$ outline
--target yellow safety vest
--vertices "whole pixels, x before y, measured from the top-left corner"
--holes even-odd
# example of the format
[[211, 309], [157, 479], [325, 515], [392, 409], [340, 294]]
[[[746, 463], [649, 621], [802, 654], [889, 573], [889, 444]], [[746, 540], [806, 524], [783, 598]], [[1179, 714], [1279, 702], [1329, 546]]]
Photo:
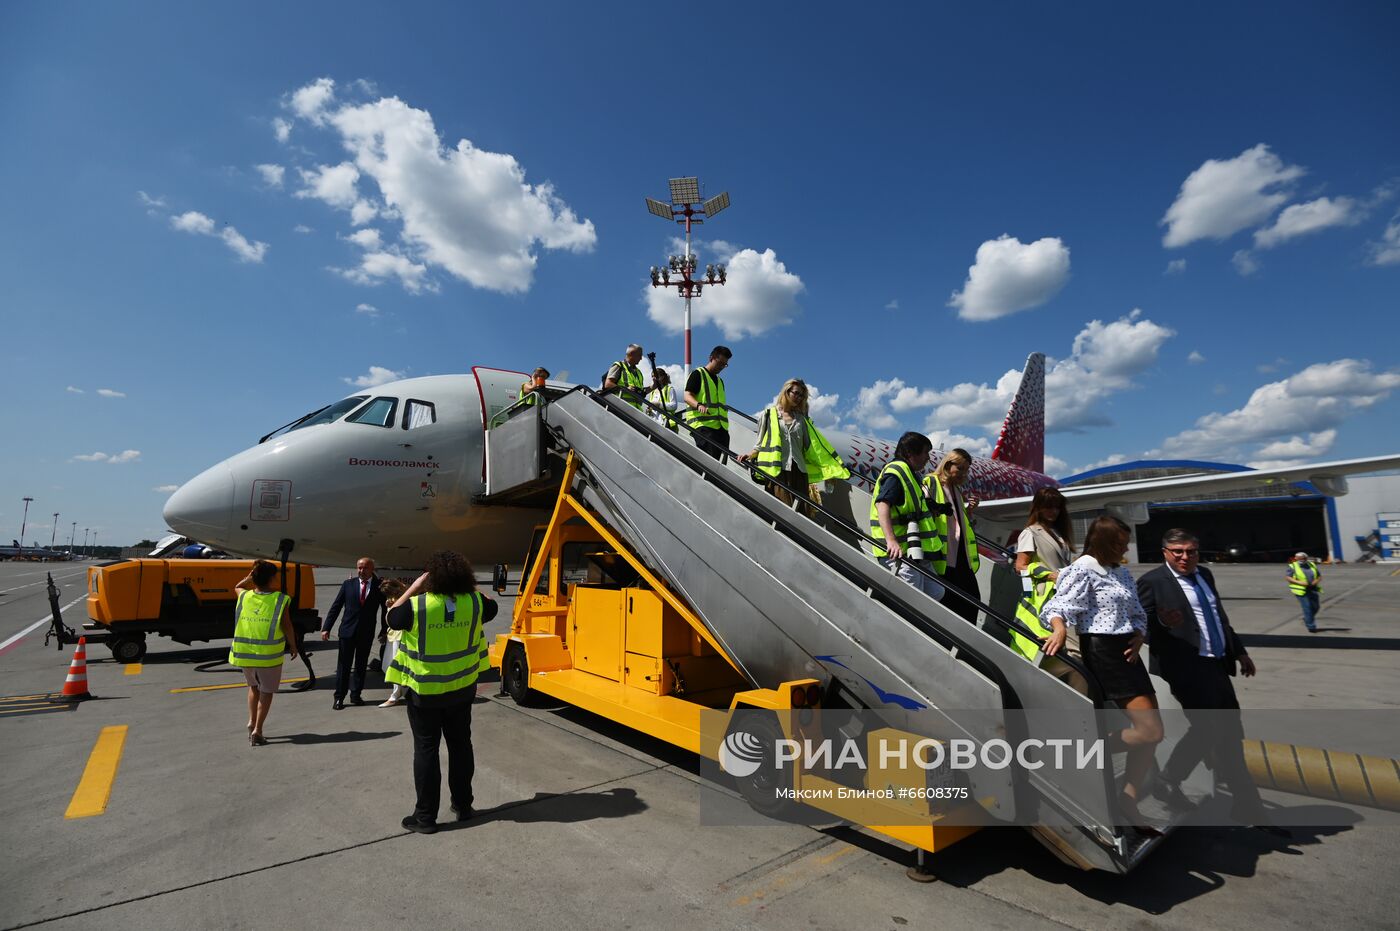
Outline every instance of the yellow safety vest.
[[1041, 642], [1050, 637], [1054, 630], [1041, 619], [1041, 612], [1044, 606], [1054, 594], [1055, 584], [1050, 577], [1051, 570], [1038, 560], [1032, 560], [1026, 571], [1026, 577], [1031, 581], [1031, 587], [1018, 601], [1014, 617], [1037, 635], [1038, 639], [1034, 641], [1016, 631], [1012, 630], [1013, 646], [1028, 659], [1034, 660], [1042, 646]]
[[888, 552], [880, 545], [886, 538], [878, 516], [877, 501], [880, 485], [885, 475], [892, 474], [899, 480], [904, 496], [901, 502], [890, 509], [891, 522], [897, 535], [910, 523], [916, 524], [917, 530], [903, 533], [906, 549], [918, 549], [928, 556], [936, 558], [942, 546], [933, 516], [928, 510], [925, 497], [920, 491], [911, 467], [904, 460], [896, 459], [886, 465], [877, 480], [870, 507], [870, 535], [876, 542], [872, 551], [876, 558], [888, 557]]
[[685, 414], [686, 422], [693, 428], [705, 428], [728, 431], [729, 425], [725, 389], [723, 379], [714, 377], [705, 366], [697, 369], [701, 377], [700, 393], [696, 396], [699, 404], [711, 408], [708, 414], [701, 414], [697, 408], [687, 410]]
[[534, 406], [540, 402], [540, 393], [536, 390], [530, 390], [535, 387], [532, 382], [526, 382], [521, 385], [519, 394], [524, 406]]
[[384, 680], [404, 685], [420, 695], [442, 694], [466, 688], [474, 684], [480, 673], [488, 667], [488, 650], [483, 630], [484, 600], [479, 591], [451, 597], [431, 593], [419, 594], [411, 602], [413, 625], [402, 634], [398, 650]]
[[618, 381], [619, 395], [628, 403], [638, 410], [643, 410], [643, 405], [640, 399], [644, 386], [642, 374], [638, 368], [629, 364], [624, 360], [613, 363], [620, 368]]
[[280, 592], [265, 593], [243, 590], [238, 595], [235, 612], [235, 631], [227, 662], [237, 667], [274, 667], [282, 664], [286, 645], [280, 622], [286, 595]]
[[[964, 509], [961, 515], [963, 531], [963, 540], [969, 566], [974, 573], [979, 569], [980, 563], [975, 536], [970, 519]], [[932, 495], [937, 505], [945, 505], [947, 501], [942, 485], [937, 479], [936, 474], [931, 473], [923, 478], [925, 492]], [[943, 513], [935, 513], [934, 517], [940, 539], [939, 554], [946, 552], [949, 546], [948, 515]], [[933, 568], [940, 576], [946, 572], [946, 558], [939, 555], [934, 558]]]
[[[1306, 577], [1302, 569], [1302, 563], [1293, 562], [1289, 564], [1288, 581], [1290, 591], [1295, 595], [1301, 596], [1307, 593]], [[1322, 589], [1320, 585], [1321, 569], [1317, 564], [1309, 561], [1309, 565], [1313, 571], [1313, 578], [1318, 584], [1312, 589], [1321, 595]]]
[[[808, 440], [804, 458], [807, 481], [814, 484], [831, 479], [848, 479], [850, 474], [830, 444], [807, 416], [803, 418]], [[765, 411], [761, 424], [754, 463], [759, 472], [771, 478], [776, 478], [782, 468], [781, 453], [781, 432], [780, 415], [774, 406]]]
[[676, 419], [677, 415], [670, 410], [669, 405], [674, 398], [673, 387], [668, 384], [658, 389], [654, 388], [649, 391], [647, 395], [649, 401], [654, 394], [657, 399], [656, 406], [665, 419], [665, 426], [673, 432], [679, 433], [679, 429]]

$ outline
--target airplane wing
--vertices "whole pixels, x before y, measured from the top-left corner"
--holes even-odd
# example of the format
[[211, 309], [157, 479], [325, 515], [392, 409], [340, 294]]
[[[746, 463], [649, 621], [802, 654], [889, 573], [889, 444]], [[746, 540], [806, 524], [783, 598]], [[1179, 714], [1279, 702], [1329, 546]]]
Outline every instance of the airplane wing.
[[[1146, 520], [1145, 507], [1148, 502], [1178, 499], [1195, 495], [1277, 486], [1281, 494], [1288, 494], [1287, 487], [1296, 482], [1310, 482], [1323, 496], [1338, 497], [1348, 493], [1346, 476], [1400, 469], [1400, 454], [1277, 468], [1224, 473], [1199, 473], [1084, 486], [1061, 487], [1072, 512], [1110, 508], [1132, 514], [1131, 506], [1142, 505], [1142, 522]], [[983, 501], [978, 508], [979, 515], [993, 521], [1024, 520], [1031, 499], [1027, 497]]]

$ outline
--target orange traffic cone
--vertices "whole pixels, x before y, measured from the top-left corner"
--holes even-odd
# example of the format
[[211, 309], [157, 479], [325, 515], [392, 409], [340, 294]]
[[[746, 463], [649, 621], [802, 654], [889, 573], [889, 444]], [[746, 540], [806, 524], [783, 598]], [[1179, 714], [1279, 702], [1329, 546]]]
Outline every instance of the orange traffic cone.
[[88, 689], [87, 681], [85, 637], [80, 637], [74, 653], [62, 691], [60, 701], [75, 702], [86, 700], [93, 697]]

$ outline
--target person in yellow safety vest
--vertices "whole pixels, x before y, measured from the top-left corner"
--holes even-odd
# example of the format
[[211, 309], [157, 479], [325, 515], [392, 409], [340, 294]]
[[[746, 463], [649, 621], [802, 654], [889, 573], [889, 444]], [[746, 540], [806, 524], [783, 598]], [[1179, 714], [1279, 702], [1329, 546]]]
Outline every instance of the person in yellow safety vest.
[[611, 365], [604, 377], [603, 390], [617, 389], [620, 397], [639, 411], [643, 409], [642, 399], [645, 389], [643, 376], [638, 366], [643, 354], [643, 348], [637, 344], [629, 344], [623, 360], [615, 362]]
[[[1039, 619], [1039, 610], [1053, 593], [1059, 571], [1073, 562], [1072, 527], [1064, 496], [1056, 488], [1046, 487], [1037, 490], [1032, 498], [1026, 526], [1017, 537], [1015, 570], [1023, 577], [1024, 595], [1015, 615], [1043, 640], [1050, 636], [1052, 630]], [[1014, 633], [1014, 646], [1032, 661], [1040, 651], [1041, 644]], [[1065, 645], [1072, 655], [1078, 656], [1077, 636]]]
[[[809, 389], [801, 379], [789, 379], [783, 386], [773, 403], [759, 415], [759, 433], [754, 450], [737, 457], [742, 464], [753, 460], [756, 471], [755, 481], [766, 482], [769, 491], [787, 506], [794, 502], [793, 491], [810, 503], [821, 504], [821, 484], [830, 479], [848, 479], [850, 474], [829, 442], [809, 418]], [[817, 511], [804, 505], [803, 512], [812, 519], [817, 519]]]
[[961, 490], [970, 472], [972, 457], [965, 449], [955, 448], [945, 455], [935, 472], [923, 478], [924, 492], [928, 500], [928, 509], [933, 516], [941, 545], [933, 560], [933, 568], [945, 584], [949, 584], [967, 597], [948, 600], [949, 608], [972, 623], [976, 623], [980, 593], [976, 575], [980, 564], [975, 533], [968, 513], [978, 505], [976, 499], [964, 499]]
[[284, 653], [289, 651], [292, 659], [297, 659], [296, 636], [290, 617], [288, 595], [271, 589], [277, 573], [277, 566], [265, 560], [257, 560], [248, 575], [234, 586], [238, 592], [235, 610], [235, 630], [227, 661], [231, 665], [242, 668], [249, 688], [247, 699], [248, 709], [247, 729], [250, 746], [265, 746], [264, 727], [273, 697], [280, 685]]
[[893, 457], [879, 475], [870, 508], [870, 535], [875, 541], [872, 552], [881, 565], [892, 569], [898, 577], [936, 600], [942, 599], [944, 589], [930, 568], [925, 568], [939, 553], [941, 544], [933, 517], [928, 511], [917, 477], [928, 464], [931, 448], [931, 441], [922, 434], [911, 431], [903, 434], [897, 443]]
[[1317, 632], [1315, 618], [1320, 609], [1320, 596], [1322, 589], [1320, 584], [1321, 574], [1320, 566], [1311, 561], [1307, 553], [1301, 551], [1295, 553], [1286, 570], [1286, 576], [1290, 590], [1299, 600], [1306, 629], [1313, 634]]
[[402, 819], [404, 829], [428, 835], [436, 831], [441, 789], [439, 745], [445, 739], [448, 751], [448, 781], [452, 810], [460, 822], [472, 818], [474, 758], [471, 740], [471, 713], [478, 675], [488, 668], [488, 650], [483, 628], [497, 613], [497, 604], [477, 591], [472, 567], [462, 555], [451, 551], [437, 551], [428, 558], [424, 573], [404, 592], [388, 615], [388, 628], [403, 631], [396, 654], [385, 676], [387, 682], [404, 686], [408, 691], [407, 714], [414, 741], [413, 767], [416, 796], [415, 811]]
[[538, 367], [532, 372], [531, 380], [521, 384], [519, 391], [519, 399], [523, 401], [526, 406], [532, 406], [545, 401], [542, 390], [551, 373], [543, 367]]
[[652, 405], [650, 412], [652, 419], [665, 426], [673, 432], [678, 433], [679, 429], [677, 417], [678, 404], [669, 374], [665, 369], [653, 366], [653, 385], [646, 395], [646, 400]]
[[728, 347], [720, 345], [713, 348], [706, 364], [695, 369], [689, 376], [685, 386], [684, 399], [688, 409], [685, 413], [685, 421], [692, 429], [697, 445], [715, 460], [722, 460], [729, 447], [729, 424], [724, 381], [718, 376], [727, 366], [733, 354]]

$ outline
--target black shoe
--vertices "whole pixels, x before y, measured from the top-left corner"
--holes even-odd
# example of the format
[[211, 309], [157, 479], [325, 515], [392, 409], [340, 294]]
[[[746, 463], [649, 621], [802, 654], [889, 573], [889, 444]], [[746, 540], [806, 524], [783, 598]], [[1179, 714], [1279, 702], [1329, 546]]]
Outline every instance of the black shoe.
[[336, 698], [333, 703], [333, 710], [343, 710], [345, 706], [344, 700], [340, 698]]
[[382, 667], [380, 661], [377, 659], [372, 659], [368, 665], [368, 670], [374, 672], [382, 672]]
[[476, 816], [474, 809], [469, 806], [464, 810], [453, 803], [449, 808], [456, 816], [456, 821], [461, 822], [469, 821]]
[[1179, 783], [1172, 781], [1163, 776], [1157, 780], [1152, 789], [1153, 796], [1167, 805], [1168, 809], [1174, 812], [1185, 812], [1194, 810], [1197, 806], [1189, 800], [1181, 790]]
[[351, 695], [349, 700], [351, 705], [362, 706], [366, 704], [362, 697], [359, 695]]
[[315, 678], [310, 679], [293, 683], [290, 687], [292, 690], [299, 691], [308, 691], [314, 689], [316, 685]]
[[406, 829], [413, 832], [423, 834], [432, 834], [438, 830], [436, 823], [427, 822], [423, 822], [418, 819], [416, 815], [410, 815], [403, 818], [401, 824]]

